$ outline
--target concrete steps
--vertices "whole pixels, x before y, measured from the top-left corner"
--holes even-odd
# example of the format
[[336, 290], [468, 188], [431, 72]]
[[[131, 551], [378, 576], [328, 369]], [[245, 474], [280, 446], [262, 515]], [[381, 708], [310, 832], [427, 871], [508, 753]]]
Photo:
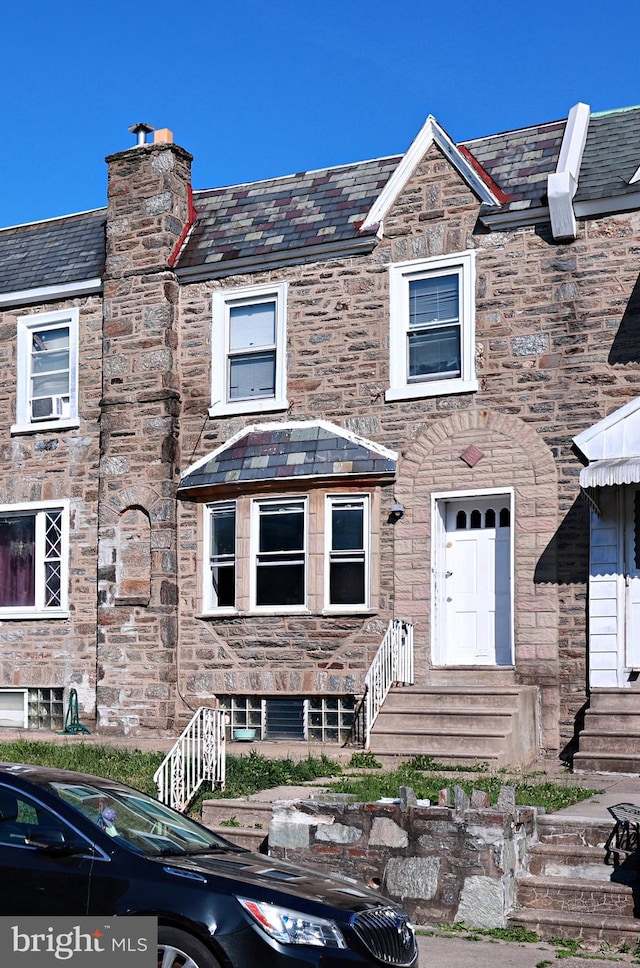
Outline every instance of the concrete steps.
[[624, 689], [593, 689], [590, 696], [590, 705], [585, 714], [584, 727], [579, 736], [579, 751], [574, 755], [573, 766], [574, 772], [640, 773], [640, 688]]
[[202, 802], [202, 823], [214, 832], [238, 845], [259, 853], [267, 853], [269, 826], [272, 814], [272, 802], [247, 799], [215, 799]]
[[372, 729], [370, 751], [386, 766], [391, 766], [394, 760], [408, 759], [417, 755], [429, 756], [442, 763], [473, 765], [486, 762], [491, 769], [506, 766], [528, 766], [536, 760], [539, 752], [536, 722], [537, 691], [535, 687], [506, 684], [502, 678], [496, 682], [489, 674], [479, 672], [476, 684], [457, 684], [446, 682], [424, 686], [395, 687], [389, 693]]
[[638, 877], [638, 864], [634, 857], [620, 864], [605, 848], [614, 823], [550, 815], [542, 815], [537, 822], [539, 840], [528, 851], [528, 873], [518, 878], [516, 884], [516, 907], [509, 917], [510, 923], [521, 925], [535, 931], [546, 939], [553, 937], [576, 938], [593, 941], [616, 941], [625, 940], [634, 945], [640, 940], [640, 922], [635, 915], [639, 905], [640, 881]]

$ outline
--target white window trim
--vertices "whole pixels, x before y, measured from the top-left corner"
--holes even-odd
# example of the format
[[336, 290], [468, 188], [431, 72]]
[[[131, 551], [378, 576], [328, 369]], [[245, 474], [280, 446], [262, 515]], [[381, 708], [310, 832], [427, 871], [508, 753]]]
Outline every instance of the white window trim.
[[[324, 536], [324, 613], [332, 613], [351, 614], [370, 610], [370, 601], [371, 597], [370, 588], [371, 559], [370, 548], [370, 494], [353, 494], [345, 493], [343, 494], [326, 494], [325, 509]], [[331, 604], [330, 599], [330, 566], [332, 543], [332, 511], [334, 504], [345, 503], [356, 503], [361, 501], [363, 508], [364, 572], [365, 576], [365, 602], [353, 604]]]
[[[286, 377], [286, 283], [274, 284], [220, 291], [213, 294], [211, 404], [208, 416], [261, 413], [288, 409]], [[227, 398], [228, 333], [228, 307], [234, 303], [241, 302], [261, 301], [274, 296], [276, 303], [276, 367], [274, 396], [229, 402]]]
[[[238, 510], [236, 501], [219, 501], [205, 505], [203, 536], [203, 563], [202, 574], [203, 578], [202, 591], [203, 614], [222, 615], [234, 615], [238, 613], [237, 602], [239, 593], [238, 580], [238, 535], [237, 531], [238, 519]], [[235, 512], [236, 530], [235, 555], [235, 606], [218, 606], [214, 600], [211, 560], [211, 524], [214, 510], [226, 506], [233, 507]]]
[[[385, 395], [387, 401], [412, 399], [478, 391], [478, 383], [475, 371], [475, 250], [469, 250], [449, 256], [394, 264], [389, 266], [390, 316], [390, 385]], [[407, 375], [407, 335], [409, 328], [409, 283], [413, 279], [422, 277], [432, 272], [444, 272], [448, 270], [460, 270], [461, 283], [460, 289], [461, 367], [461, 377], [408, 383]]]
[[[257, 614], [283, 614], [308, 613], [309, 585], [310, 573], [309, 534], [309, 502], [307, 496], [289, 495], [284, 495], [278, 498], [256, 498], [251, 500], [250, 565], [250, 611]], [[299, 503], [303, 504], [304, 524], [304, 545], [302, 552], [304, 559], [304, 584], [305, 602], [299, 605], [258, 605], [256, 601], [257, 595], [257, 560], [259, 552], [260, 518], [260, 508], [269, 504], [280, 504], [284, 503]]]
[[56, 509], [62, 512], [61, 531], [60, 592], [61, 602], [60, 606], [44, 607], [44, 516], [36, 517], [36, 580], [35, 593], [36, 605], [29, 607], [0, 607], [0, 620], [47, 618], [67, 618], [69, 614], [68, 592], [69, 584], [69, 527], [70, 513], [68, 500], [0, 505], [0, 514], [26, 512], [36, 515], [41, 511]]
[[[16, 422], [11, 428], [11, 434], [32, 433], [37, 431], [73, 428], [79, 426], [78, 393], [79, 349], [79, 310], [76, 308], [19, 317], [17, 321], [17, 369]], [[69, 399], [69, 415], [64, 417], [35, 421], [31, 420], [29, 400], [31, 334], [34, 329], [59, 326], [67, 323], [69, 327], [69, 366], [70, 376]]]

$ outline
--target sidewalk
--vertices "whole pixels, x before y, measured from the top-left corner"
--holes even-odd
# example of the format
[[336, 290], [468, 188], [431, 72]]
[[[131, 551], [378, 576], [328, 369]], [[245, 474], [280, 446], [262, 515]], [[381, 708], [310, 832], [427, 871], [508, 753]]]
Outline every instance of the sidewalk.
[[639, 963], [632, 952], [624, 953], [605, 949], [586, 949], [575, 956], [566, 957], [561, 949], [542, 941], [527, 943], [501, 941], [489, 939], [478, 939], [473, 934], [467, 937], [440, 935], [435, 928], [435, 934], [419, 934], [419, 968], [468, 968], [469, 964], [476, 968], [537, 968], [541, 965], [563, 968], [625, 968]]

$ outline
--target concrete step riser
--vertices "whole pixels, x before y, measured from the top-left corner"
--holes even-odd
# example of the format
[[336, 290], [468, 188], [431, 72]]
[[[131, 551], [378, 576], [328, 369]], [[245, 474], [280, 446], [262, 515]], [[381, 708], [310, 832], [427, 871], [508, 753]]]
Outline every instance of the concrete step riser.
[[587, 756], [594, 753], [611, 755], [612, 749], [623, 752], [630, 758], [640, 758], [640, 735], [630, 734], [623, 735], [615, 734], [595, 733], [590, 728], [589, 732], [582, 732], [579, 739], [580, 755]]
[[575, 772], [600, 773], [621, 773], [636, 774], [640, 773], [640, 757], [629, 757], [625, 755], [614, 758], [607, 754], [587, 753], [583, 754], [579, 752], [574, 756], [573, 767]]
[[[258, 801], [243, 801], [228, 799], [216, 799], [203, 802], [202, 813], [202, 821], [207, 826], [218, 826], [224, 822], [231, 821], [244, 828], [252, 827], [259, 823], [262, 829], [267, 831], [271, 820], [272, 812], [271, 804]], [[233, 826], [227, 829], [233, 830]]]
[[507, 712], [516, 712], [519, 707], [519, 698], [517, 693], [499, 694], [485, 690], [476, 692], [465, 690], [444, 693], [440, 691], [413, 690], [409, 692], [405, 690], [392, 689], [386, 697], [383, 710], [408, 709], [414, 712], [426, 709], [432, 711], [445, 713], [457, 709], [463, 709], [471, 712], [485, 708], [503, 710]]
[[383, 751], [403, 753], [426, 752], [435, 756], [447, 754], [452, 756], [461, 751], [468, 757], [498, 757], [506, 751], [508, 744], [508, 736], [491, 736], [485, 737], [472, 733], [468, 736], [435, 733], [426, 731], [417, 726], [409, 735], [393, 732], [388, 734], [377, 732], [372, 740], [371, 747], [375, 752]]
[[605, 712], [609, 712], [613, 713], [617, 716], [623, 715], [627, 710], [631, 713], [637, 713], [640, 709], [640, 690], [621, 689], [610, 692], [606, 692], [592, 691], [590, 698], [590, 705], [587, 711], [587, 716], [592, 710], [598, 713]]
[[555, 845], [569, 848], [573, 847], [598, 849], [604, 852], [604, 846], [614, 826], [613, 819], [610, 824], [596, 822], [592, 823], [578, 820], [572, 820], [559, 818], [555, 819], [553, 815], [539, 816], [537, 826], [540, 845]]
[[528, 870], [531, 875], [545, 877], [565, 877], [590, 881], [610, 881], [614, 870], [613, 865], [607, 865], [604, 861], [604, 852], [594, 849], [593, 855], [589, 858], [585, 853], [575, 856], [573, 860], [568, 856], [564, 855], [536, 853], [532, 851], [529, 856]]
[[236, 845], [250, 850], [256, 853], [262, 853], [266, 854], [268, 851], [268, 830], [256, 831], [250, 829], [234, 828], [219, 826], [211, 826], [209, 829]]
[[[371, 751], [385, 769], [394, 770], [402, 763], [409, 762], [414, 756], [431, 756], [434, 761], [447, 765], [456, 766], [466, 766], [472, 769], [480, 764], [488, 764], [489, 770], [495, 769], [505, 765], [502, 757], [477, 757], [458, 754], [450, 755], [435, 752], [426, 748], [416, 750], [402, 754], [372, 748]], [[443, 776], [443, 787], [452, 785], [451, 776]]]
[[592, 919], [597, 923], [590, 923], [579, 915], [572, 917], [568, 915], [550, 918], [548, 911], [531, 910], [514, 912], [508, 916], [509, 924], [521, 926], [536, 933], [544, 940], [556, 938], [575, 939], [593, 942], [606, 941], [618, 946], [625, 941], [633, 948], [640, 938], [640, 923], [632, 918], [625, 919], [604, 917], [600, 920]]
[[533, 909], [590, 915], [597, 911], [600, 916], [623, 917], [634, 917], [634, 898], [630, 888], [599, 881], [588, 881], [582, 886], [577, 886], [576, 881], [568, 879], [565, 884], [562, 878], [542, 878], [524, 877], [517, 882], [517, 907], [523, 909]]
[[414, 729], [417, 722], [421, 729], [437, 731], [458, 730], [464, 729], [473, 732], [486, 730], [507, 733], [511, 732], [514, 726], [514, 716], [508, 712], [497, 714], [493, 711], [489, 711], [485, 714], [480, 711], [438, 712], [421, 710], [418, 715], [415, 709], [391, 710], [384, 711], [379, 720], [378, 729], [382, 728], [386, 731], [395, 730], [400, 733]]

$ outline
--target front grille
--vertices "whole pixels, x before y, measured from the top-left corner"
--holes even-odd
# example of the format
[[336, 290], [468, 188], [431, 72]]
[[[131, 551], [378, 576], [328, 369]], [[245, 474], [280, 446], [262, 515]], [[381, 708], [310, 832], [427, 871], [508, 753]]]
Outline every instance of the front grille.
[[406, 914], [391, 907], [385, 907], [358, 913], [352, 920], [352, 928], [370, 953], [378, 960], [388, 965], [409, 966], [416, 960], [418, 951], [414, 929]]

